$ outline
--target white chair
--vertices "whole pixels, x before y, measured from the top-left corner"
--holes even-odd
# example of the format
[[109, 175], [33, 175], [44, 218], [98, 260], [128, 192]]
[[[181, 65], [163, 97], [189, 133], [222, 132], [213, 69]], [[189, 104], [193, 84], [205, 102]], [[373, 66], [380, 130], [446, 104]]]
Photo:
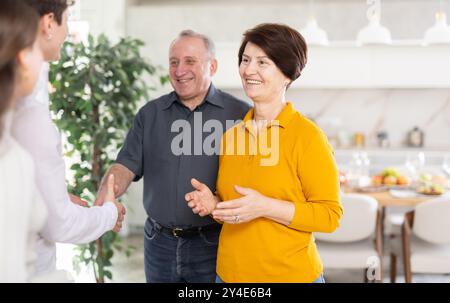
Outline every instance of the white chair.
[[[340, 227], [333, 233], [328, 234], [322, 233], [314, 233], [318, 249], [325, 269], [364, 269], [364, 281], [382, 281], [382, 258], [383, 254], [382, 225], [383, 215], [376, 199], [362, 194], [342, 194], [342, 201], [344, 214], [340, 222]], [[367, 276], [376, 273], [371, 277]]]
[[391, 240], [391, 282], [395, 283], [396, 277], [396, 269], [397, 257], [402, 255], [404, 264], [405, 280], [406, 283], [412, 283], [412, 273], [423, 273], [446, 274], [450, 273], [450, 196], [444, 196], [439, 198], [431, 199], [416, 206], [415, 210], [406, 214], [402, 229], [402, 242]]

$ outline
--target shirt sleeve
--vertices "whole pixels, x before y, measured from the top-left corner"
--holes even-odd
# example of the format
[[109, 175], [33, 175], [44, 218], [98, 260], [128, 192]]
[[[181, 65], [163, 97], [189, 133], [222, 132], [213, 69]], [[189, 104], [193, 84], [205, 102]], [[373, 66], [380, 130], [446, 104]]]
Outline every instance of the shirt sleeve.
[[20, 110], [15, 116], [12, 130], [15, 138], [31, 155], [36, 165], [36, 184], [47, 207], [48, 217], [46, 224], [40, 233], [47, 241], [79, 244], [88, 243], [95, 240], [114, 227], [117, 220], [117, 210], [114, 204], [110, 202], [101, 207], [86, 208], [72, 203], [69, 198], [65, 181], [65, 164], [61, 153], [60, 136], [50, 118], [48, 108], [41, 104], [34, 104]]
[[116, 160], [116, 163], [119, 163], [125, 166], [136, 175], [133, 181], [138, 181], [143, 175], [143, 142], [144, 122], [143, 115], [141, 109], [136, 116], [130, 129], [127, 134], [124, 144], [119, 153]]
[[306, 202], [295, 203], [295, 215], [289, 227], [299, 230], [309, 232], [333, 232], [339, 225], [339, 221], [343, 212], [340, 201], [340, 192], [338, 172], [335, 161], [332, 149], [323, 133], [321, 132], [315, 135], [299, 160], [298, 169], [298, 175], [302, 185], [302, 189], [306, 198]]

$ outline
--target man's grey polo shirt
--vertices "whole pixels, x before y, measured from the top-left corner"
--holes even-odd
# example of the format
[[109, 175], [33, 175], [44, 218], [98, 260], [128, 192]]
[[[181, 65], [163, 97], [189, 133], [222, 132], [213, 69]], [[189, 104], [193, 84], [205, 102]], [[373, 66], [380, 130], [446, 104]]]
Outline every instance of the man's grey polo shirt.
[[[148, 103], [139, 110], [127, 135], [124, 145], [119, 153], [116, 162], [125, 166], [136, 175], [135, 182], [144, 176], [144, 207], [148, 216], [164, 226], [186, 228], [208, 225], [215, 222], [210, 216], [201, 217], [193, 213], [185, 200], [185, 194], [193, 190], [190, 180], [195, 178], [204, 183], [215, 193], [218, 168], [218, 153], [205, 152], [201, 145], [205, 138], [210, 137], [211, 132], [198, 132], [209, 119], [219, 120], [223, 130], [219, 137], [232, 125], [225, 120], [242, 120], [250, 107], [247, 103], [217, 89], [211, 84], [210, 88], [204, 102], [192, 111], [180, 102], [175, 92], [168, 94]], [[184, 147], [184, 154], [180, 154], [179, 150], [174, 154], [171, 147], [173, 138], [178, 143], [183, 129], [178, 126], [190, 127], [191, 137], [191, 151], [187, 152], [185, 144], [190, 142], [173, 145]], [[189, 134], [189, 128], [185, 128], [184, 134]], [[220, 140], [215, 148], [220, 149]], [[194, 135], [198, 139], [202, 136], [202, 140], [194, 140]]]

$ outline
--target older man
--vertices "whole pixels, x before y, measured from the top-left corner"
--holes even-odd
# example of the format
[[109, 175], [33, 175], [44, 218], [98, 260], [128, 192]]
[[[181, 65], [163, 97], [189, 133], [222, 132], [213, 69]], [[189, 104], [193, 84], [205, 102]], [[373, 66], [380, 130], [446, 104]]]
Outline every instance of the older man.
[[[170, 79], [174, 91], [146, 104], [137, 114], [115, 163], [105, 176], [114, 173], [116, 182], [116, 194], [121, 196], [132, 182], [144, 177], [144, 204], [148, 217], [145, 226], [145, 269], [147, 282], [214, 282], [217, 249], [220, 226], [211, 217], [201, 217], [193, 214], [185, 201], [185, 194], [192, 191], [191, 178], [203, 179], [210, 189], [215, 189], [218, 166], [218, 153], [211, 150], [206, 142], [212, 132], [219, 133], [219, 140], [215, 140], [214, 151], [218, 150], [222, 133], [233, 124], [228, 122], [242, 119], [249, 108], [247, 104], [215, 88], [211, 80], [217, 69], [213, 42], [206, 36], [188, 30], [181, 32], [171, 45], [169, 53]], [[106, 188], [103, 180], [96, 203], [100, 205]]]

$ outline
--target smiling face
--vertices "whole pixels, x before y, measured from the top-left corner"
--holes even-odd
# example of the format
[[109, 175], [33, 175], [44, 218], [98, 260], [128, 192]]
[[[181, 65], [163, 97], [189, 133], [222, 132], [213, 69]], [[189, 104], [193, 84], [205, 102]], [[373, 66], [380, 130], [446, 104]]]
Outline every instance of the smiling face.
[[263, 103], [272, 102], [281, 98], [283, 98], [286, 91], [286, 88], [290, 81], [280, 70], [272, 60], [267, 55], [262, 49], [255, 44], [248, 42], [245, 47], [241, 63], [239, 69], [243, 87], [248, 97], [252, 99], [255, 103], [259, 102]]
[[180, 37], [171, 46], [169, 55], [170, 75], [170, 81], [179, 98], [184, 102], [201, 102], [206, 94], [211, 83], [212, 76], [216, 73], [217, 63], [215, 59], [209, 57], [208, 51], [204, 42], [201, 38], [193, 37]]

